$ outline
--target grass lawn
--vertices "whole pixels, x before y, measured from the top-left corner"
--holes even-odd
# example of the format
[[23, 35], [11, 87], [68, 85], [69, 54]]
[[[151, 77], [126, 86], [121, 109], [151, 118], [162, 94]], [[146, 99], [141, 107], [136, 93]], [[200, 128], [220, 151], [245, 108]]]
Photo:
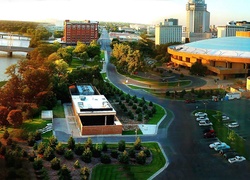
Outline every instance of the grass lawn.
[[165, 113], [164, 109], [160, 106], [156, 104], [154, 104], [156, 107], [156, 114], [154, 114], [152, 118], [150, 118], [147, 124], [157, 124], [165, 114]]
[[48, 123], [52, 123], [52, 121], [50, 120], [45, 120], [37, 118], [37, 119], [28, 120], [24, 121], [21, 127], [23, 129], [27, 131], [28, 132], [35, 132], [39, 129], [44, 128], [47, 124]]
[[161, 168], [165, 165], [166, 161], [157, 143], [142, 143], [144, 147], [146, 147], [151, 150], [153, 158], [151, 163], [146, 165], [133, 165], [127, 164], [129, 165], [118, 164], [112, 165], [114, 164], [106, 165], [98, 165], [94, 168], [93, 169], [91, 177], [91, 180], [117, 180], [117, 179], [121, 180], [136, 179], [141, 180], [145, 180], [149, 178]]
[[58, 103], [53, 109], [53, 117], [56, 118], [65, 118], [64, 108], [62, 104]]

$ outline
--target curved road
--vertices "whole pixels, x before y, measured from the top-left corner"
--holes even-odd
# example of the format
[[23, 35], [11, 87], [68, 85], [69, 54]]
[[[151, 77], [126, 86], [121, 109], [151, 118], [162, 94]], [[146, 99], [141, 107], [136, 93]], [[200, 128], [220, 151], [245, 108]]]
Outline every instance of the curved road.
[[[116, 72], [116, 70], [114, 66], [106, 61], [107, 75], [110, 81], [122, 91], [131, 95], [135, 95], [140, 98], [143, 97], [147, 100], [158, 104], [173, 113], [173, 119], [169, 119], [169, 116], [165, 117], [159, 126], [157, 134], [149, 136], [143, 135], [141, 138], [143, 142], [150, 141], [155, 141], [161, 144], [163, 150], [167, 156], [168, 162], [168, 166], [161, 172], [150, 179], [168, 180], [185, 179], [197, 180], [202, 179], [219, 179], [217, 180], [224, 178], [228, 180], [233, 179], [250, 179], [250, 169], [249, 162], [247, 161], [241, 163], [231, 164], [221, 157], [215, 151], [208, 148], [208, 144], [215, 140], [203, 139], [202, 134], [202, 130], [196, 123], [191, 113], [196, 110], [196, 106], [202, 109], [206, 108], [209, 109], [218, 109], [230, 115], [237, 117], [237, 108], [242, 106], [249, 107], [250, 103], [246, 100], [243, 100], [235, 102], [227, 102], [209, 103], [205, 106], [201, 101], [196, 104], [186, 104], [181, 101], [176, 101], [161, 99], [141, 90], [133, 90], [127, 87], [124, 83], [126, 78]], [[122, 139], [128, 142], [134, 142], [135, 138], [134, 136], [110, 136], [108, 137], [96, 137], [91, 139], [95, 142], [100, 142], [105, 139], [106, 142], [117, 142]], [[197, 87], [203, 81], [195, 80], [193, 81], [198, 82]], [[242, 103], [237, 106], [232, 109], [235, 103]], [[226, 103], [230, 103], [228, 106], [232, 108], [227, 108]], [[109, 44], [106, 39], [105, 37], [105, 44]], [[244, 111], [248, 112], [247, 109]]]

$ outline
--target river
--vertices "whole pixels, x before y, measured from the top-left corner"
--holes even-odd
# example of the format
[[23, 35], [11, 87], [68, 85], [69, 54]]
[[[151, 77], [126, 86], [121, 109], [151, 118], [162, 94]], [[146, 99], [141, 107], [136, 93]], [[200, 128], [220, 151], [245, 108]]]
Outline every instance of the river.
[[[23, 52], [13, 52], [13, 56], [12, 57], [8, 57], [7, 54], [7, 52], [0, 51], [0, 81], [4, 81], [8, 80], [9, 77], [5, 74], [7, 68], [11, 65], [15, 64], [21, 59], [25, 59], [27, 53]], [[30, 42], [28, 38], [26, 37], [20, 37], [22, 38], [11, 36], [13, 37], [5, 36], [4, 38], [0, 38], [0, 45], [11, 46], [15, 46], [28, 47]]]

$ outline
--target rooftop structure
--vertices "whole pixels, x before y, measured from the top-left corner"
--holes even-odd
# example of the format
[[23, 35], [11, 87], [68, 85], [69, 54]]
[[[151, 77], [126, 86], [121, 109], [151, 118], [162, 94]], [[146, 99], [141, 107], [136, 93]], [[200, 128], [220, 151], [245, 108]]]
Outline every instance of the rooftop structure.
[[221, 79], [226, 79], [240, 77], [245, 77], [249, 76], [250, 72], [250, 32], [237, 32], [237, 37], [232, 37], [216, 38], [194, 42], [176, 46], [172, 46], [168, 48], [168, 51], [171, 55], [171, 60], [176, 66], [190, 67], [196, 62], [200, 63], [208, 67], [209, 74], [216, 75]]
[[72, 104], [77, 124], [80, 130], [82, 135], [87, 135], [110, 134], [122, 134], [122, 124], [116, 116], [116, 111], [109, 102], [104, 95], [100, 95], [98, 91], [92, 86], [88, 84], [75, 84], [77, 85], [70, 86], [69, 90], [70, 89]]

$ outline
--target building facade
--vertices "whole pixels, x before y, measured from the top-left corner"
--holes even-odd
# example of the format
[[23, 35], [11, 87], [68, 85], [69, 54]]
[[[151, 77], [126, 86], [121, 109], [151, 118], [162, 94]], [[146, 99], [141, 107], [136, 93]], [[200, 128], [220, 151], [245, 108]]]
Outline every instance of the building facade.
[[200, 63], [208, 68], [207, 74], [216, 75], [220, 79], [240, 78], [244, 78], [250, 76], [250, 32], [241, 31], [236, 33], [236, 37], [213, 38], [211, 39], [194, 42], [176, 46], [172, 46], [168, 48], [168, 53], [171, 54], [171, 60], [175, 66], [190, 68], [195, 63]]
[[165, 20], [163, 24], [161, 23], [155, 26], [155, 45], [166, 44], [166, 43], [177, 42], [182, 42], [182, 26], [177, 25], [173, 25], [173, 22], [169, 22]]
[[187, 16], [186, 18], [187, 32], [194, 33], [201, 33], [208, 32], [211, 30], [209, 29], [210, 23], [210, 14], [207, 10], [207, 5], [205, 2], [205, 0], [189, 0], [189, 1], [186, 6]]
[[97, 135], [110, 134], [121, 135], [123, 126], [119, 120], [116, 115], [116, 111], [108, 101], [104, 95], [100, 95], [98, 91], [91, 85], [87, 84], [77, 84], [69, 87], [72, 103], [72, 107], [74, 112], [75, 118], [76, 123], [80, 131], [81, 135]]
[[98, 30], [99, 22], [94, 21], [94, 22], [88, 20], [86, 21], [75, 21], [65, 20], [64, 25], [64, 34], [63, 41], [68, 45], [76, 45], [78, 41], [83, 42], [81, 43], [89, 44], [94, 40], [98, 40]]
[[224, 26], [218, 26], [217, 29], [217, 36], [218, 38], [223, 37], [225, 37], [236, 36], [236, 32], [239, 31], [245, 31], [248, 29], [244, 26], [232, 25], [228, 25]]

